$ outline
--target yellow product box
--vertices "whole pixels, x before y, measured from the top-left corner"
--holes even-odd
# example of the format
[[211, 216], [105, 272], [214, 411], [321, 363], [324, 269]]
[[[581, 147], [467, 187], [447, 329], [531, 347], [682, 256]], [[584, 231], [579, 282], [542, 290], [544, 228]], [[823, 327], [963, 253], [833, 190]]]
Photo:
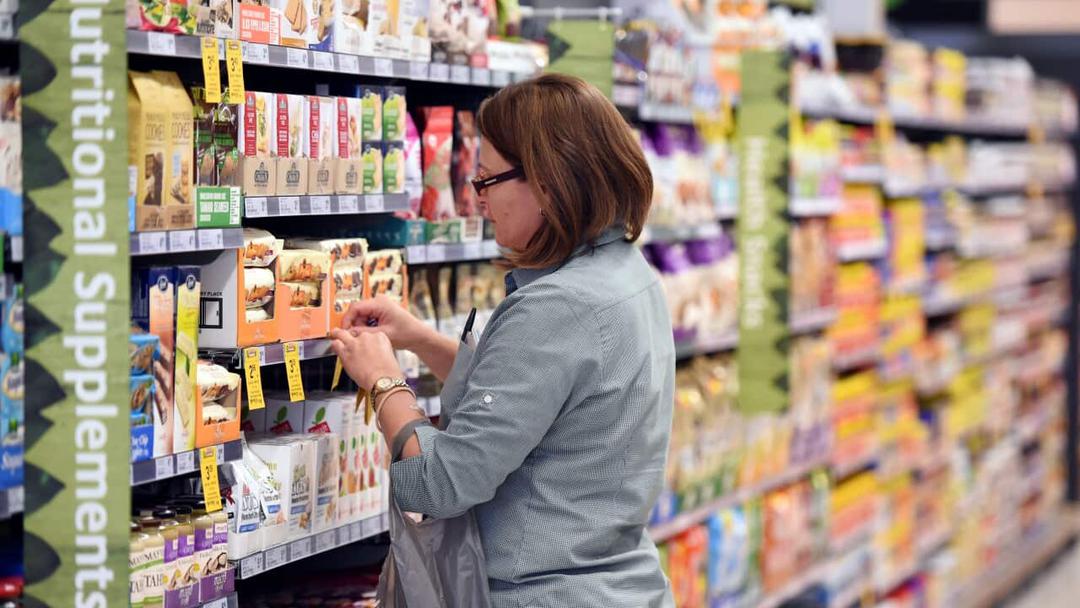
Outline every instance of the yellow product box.
[[128, 110], [129, 136], [128, 140], [129, 170], [133, 175], [136, 208], [135, 227], [136, 231], [158, 231], [167, 229], [164, 206], [165, 167], [169, 144], [168, 139], [169, 112], [159, 101], [163, 95], [161, 84], [149, 73], [129, 72]]
[[174, 383], [174, 439], [173, 446], [175, 453], [196, 448], [196, 431], [199, 408], [197, 402], [199, 390], [197, 379], [198, 346], [201, 285], [201, 268], [197, 266], [180, 266], [175, 269], [176, 301], [176, 341]]
[[195, 227], [194, 180], [194, 107], [185, 87], [174, 72], [155, 71], [151, 73], [161, 84], [161, 95], [153, 102], [164, 105], [168, 114], [167, 133], [167, 154], [165, 160], [163, 197], [165, 217], [168, 229], [187, 229]]

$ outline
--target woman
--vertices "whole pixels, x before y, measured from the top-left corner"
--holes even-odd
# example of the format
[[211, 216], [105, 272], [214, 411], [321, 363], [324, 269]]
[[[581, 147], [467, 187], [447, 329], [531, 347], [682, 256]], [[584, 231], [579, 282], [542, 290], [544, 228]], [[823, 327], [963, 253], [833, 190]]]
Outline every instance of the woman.
[[[481, 532], [493, 605], [499, 607], [654, 607], [674, 605], [645, 525], [662, 485], [671, 419], [674, 379], [674, 347], [669, 315], [657, 277], [631, 242], [639, 237], [652, 199], [652, 178], [637, 139], [611, 103], [595, 88], [572, 76], [547, 75], [503, 89], [480, 106], [477, 122], [482, 136], [479, 176], [474, 182], [484, 216], [494, 224], [496, 239], [514, 269], [507, 277], [508, 296], [494, 312], [480, 341], [444, 338], [386, 298], [354, 304], [332, 343], [346, 370], [361, 387], [371, 387], [380, 426], [389, 441], [403, 430], [409, 437], [401, 457], [390, 469], [393, 497], [403, 510], [439, 518], [459, 515], [473, 507]], [[415, 351], [439, 378], [447, 380], [442, 395], [442, 429], [416, 425], [423, 415], [402, 379], [393, 348]]]

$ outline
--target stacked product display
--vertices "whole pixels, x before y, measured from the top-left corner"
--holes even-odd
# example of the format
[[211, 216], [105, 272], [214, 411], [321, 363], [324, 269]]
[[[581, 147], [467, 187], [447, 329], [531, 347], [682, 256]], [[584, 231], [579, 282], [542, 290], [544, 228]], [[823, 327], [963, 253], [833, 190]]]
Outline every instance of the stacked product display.
[[24, 570], [21, 546], [13, 537], [21, 533], [17, 521], [24, 505], [24, 449], [26, 432], [25, 395], [26, 391], [24, 297], [21, 276], [23, 251], [22, 158], [21, 130], [22, 110], [21, 82], [18, 77], [0, 76], [0, 233], [7, 255], [0, 263], [0, 396], [0, 548], [0, 603], [16, 599], [22, 592]]

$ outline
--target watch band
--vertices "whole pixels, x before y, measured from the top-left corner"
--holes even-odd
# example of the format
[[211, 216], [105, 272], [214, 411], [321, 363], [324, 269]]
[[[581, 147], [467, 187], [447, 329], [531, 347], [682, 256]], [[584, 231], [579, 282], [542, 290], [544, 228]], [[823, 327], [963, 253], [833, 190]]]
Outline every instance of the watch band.
[[[404, 386], [408, 386], [407, 382], [403, 377], [393, 378], [384, 377], [378, 379], [374, 384], [369, 392], [369, 394], [373, 404], [375, 403], [379, 395], [394, 388]], [[378, 388], [379, 383], [388, 378], [392, 383], [390, 387], [384, 391]]]

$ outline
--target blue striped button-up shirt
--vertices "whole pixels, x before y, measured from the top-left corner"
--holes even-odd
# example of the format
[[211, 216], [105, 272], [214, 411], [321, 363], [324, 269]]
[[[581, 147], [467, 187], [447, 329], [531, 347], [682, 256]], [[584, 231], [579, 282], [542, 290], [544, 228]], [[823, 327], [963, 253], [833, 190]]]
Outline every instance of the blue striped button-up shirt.
[[438, 517], [456, 516], [474, 507], [486, 556], [493, 605], [498, 608], [563, 607], [672, 607], [671, 593], [645, 525], [662, 485], [671, 421], [675, 367], [672, 329], [664, 295], [656, 276], [639, 251], [611, 229], [560, 267], [542, 270], [514, 270], [512, 278], [516, 287], [495, 311], [470, 360], [460, 357], [444, 392], [443, 415], [450, 417], [443, 430], [427, 427], [416, 430], [423, 454], [391, 465], [393, 495], [402, 509]]

